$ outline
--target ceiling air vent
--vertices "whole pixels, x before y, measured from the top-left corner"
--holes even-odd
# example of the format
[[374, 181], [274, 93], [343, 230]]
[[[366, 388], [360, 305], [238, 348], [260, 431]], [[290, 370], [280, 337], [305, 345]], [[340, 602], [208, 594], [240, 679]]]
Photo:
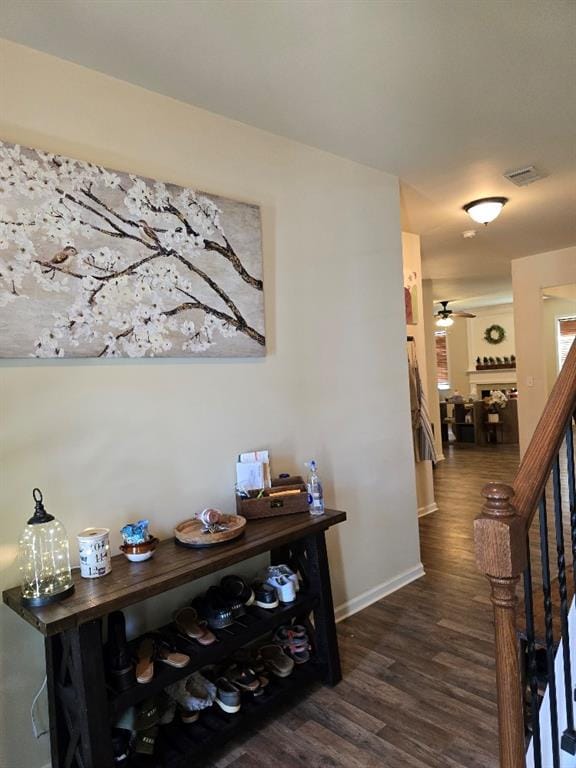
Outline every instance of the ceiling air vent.
[[525, 186], [546, 177], [546, 174], [540, 171], [533, 166], [529, 166], [509, 171], [504, 173], [504, 177], [517, 186]]

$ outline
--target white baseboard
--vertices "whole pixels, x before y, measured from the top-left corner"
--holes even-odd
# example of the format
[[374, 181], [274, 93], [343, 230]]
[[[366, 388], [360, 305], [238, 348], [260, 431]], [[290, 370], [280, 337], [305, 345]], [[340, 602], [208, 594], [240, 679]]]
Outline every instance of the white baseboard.
[[336, 622], [339, 622], [366, 608], [372, 604], [423, 576], [425, 574], [423, 566], [420, 562], [417, 566], [401, 573], [395, 577], [378, 585], [354, 598], [336, 607], [335, 612]]
[[418, 516], [419, 518], [430, 514], [438, 510], [439, 508], [435, 501], [425, 506], [418, 508]]

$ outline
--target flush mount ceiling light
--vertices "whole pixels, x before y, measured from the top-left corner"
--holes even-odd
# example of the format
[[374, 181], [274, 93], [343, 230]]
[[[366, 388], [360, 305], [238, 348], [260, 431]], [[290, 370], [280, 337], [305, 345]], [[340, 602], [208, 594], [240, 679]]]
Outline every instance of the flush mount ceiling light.
[[488, 197], [473, 201], [463, 206], [463, 210], [468, 213], [471, 218], [478, 223], [486, 225], [498, 217], [504, 205], [508, 202], [508, 198], [504, 197]]

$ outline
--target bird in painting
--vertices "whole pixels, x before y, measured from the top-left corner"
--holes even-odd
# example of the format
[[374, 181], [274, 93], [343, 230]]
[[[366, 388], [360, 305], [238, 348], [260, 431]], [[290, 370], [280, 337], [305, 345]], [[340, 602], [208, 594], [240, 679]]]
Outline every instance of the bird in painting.
[[78, 252], [76, 248], [72, 246], [66, 246], [55, 254], [52, 258], [49, 263], [53, 265], [59, 265], [64, 263], [67, 259], [75, 256]]
[[159, 241], [158, 236], [154, 229], [144, 220], [139, 220], [138, 223], [143, 232], [152, 240], [159, 246]]
[[66, 271], [59, 268], [69, 259], [77, 255], [78, 251], [74, 246], [66, 246], [52, 256], [52, 258], [45, 262], [40, 262], [43, 268], [42, 271], [45, 274], [49, 274], [51, 279], [54, 279], [57, 268], [61, 271]]

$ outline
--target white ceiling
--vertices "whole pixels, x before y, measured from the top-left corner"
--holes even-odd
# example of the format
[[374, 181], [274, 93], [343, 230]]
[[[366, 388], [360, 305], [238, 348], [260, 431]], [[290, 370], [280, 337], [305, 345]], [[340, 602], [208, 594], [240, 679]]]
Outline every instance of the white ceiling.
[[[179, 99], [401, 176], [404, 228], [422, 234], [425, 276], [434, 279], [436, 298], [466, 299], [492, 285], [491, 293], [510, 294], [510, 259], [576, 244], [576, 2], [569, 0], [219, 0], [1, 0], [0, 27], [2, 36]], [[460, 233], [474, 225], [460, 208], [466, 201], [486, 195], [504, 195], [511, 198], [500, 218], [471, 240], [463, 240]], [[522, 189], [501, 178], [504, 171], [532, 163], [550, 176]]]

